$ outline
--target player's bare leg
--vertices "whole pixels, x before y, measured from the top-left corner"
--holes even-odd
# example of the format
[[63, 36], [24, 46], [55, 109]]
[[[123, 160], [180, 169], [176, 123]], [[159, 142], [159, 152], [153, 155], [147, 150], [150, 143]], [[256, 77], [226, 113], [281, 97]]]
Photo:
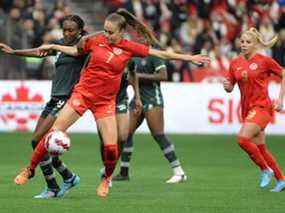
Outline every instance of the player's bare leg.
[[148, 126], [151, 132], [153, 137], [159, 146], [165, 157], [169, 163], [173, 171], [173, 176], [166, 181], [166, 183], [174, 184], [183, 182], [187, 180], [187, 178], [179, 160], [176, 155], [174, 146], [170, 139], [165, 135], [164, 130], [164, 118], [163, 107], [157, 106], [159, 107], [154, 107], [146, 112], [145, 111], [145, 116], [147, 123]]

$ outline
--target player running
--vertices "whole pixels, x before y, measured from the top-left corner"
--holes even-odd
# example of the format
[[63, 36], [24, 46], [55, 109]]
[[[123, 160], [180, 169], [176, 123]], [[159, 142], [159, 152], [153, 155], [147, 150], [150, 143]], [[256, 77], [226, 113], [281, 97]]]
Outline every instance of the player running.
[[[225, 80], [223, 84], [224, 88], [227, 92], [231, 92], [233, 89], [236, 82], [239, 87], [241, 95], [241, 104], [243, 123], [241, 128], [238, 134], [237, 141], [240, 147], [248, 154], [251, 159], [261, 170], [261, 176], [260, 187], [263, 188], [269, 184], [274, 174], [277, 181], [275, 188], [270, 191], [275, 192], [281, 192], [285, 187], [285, 178], [281, 170], [274, 157], [265, 144], [265, 128], [272, 119], [274, 111], [282, 111], [285, 92], [285, 70], [273, 59], [258, 53], [257, 52], [260, 45], [264, 47], [272, 47], [277, 40], [277, 36], [268, 42], [263, 41], [261, 34], [254, 28], [250, 28], [250, 29], [242, 33], [240, 40], [241, 54], [231, 62], [227, 80]], [[282, 78], [281, 87], [278, 99], [273, 104], [271, 101], [268, 94], [268, 88], [269, 76], [272, 74], [276, 75]]]

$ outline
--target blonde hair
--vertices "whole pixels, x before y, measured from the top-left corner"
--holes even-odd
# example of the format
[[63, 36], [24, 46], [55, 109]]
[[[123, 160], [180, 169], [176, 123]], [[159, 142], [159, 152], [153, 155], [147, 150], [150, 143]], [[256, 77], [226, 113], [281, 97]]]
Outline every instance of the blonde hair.
[[263, 38], [262, 34], [255, 28], [253, 27], [248, 30], [244, 32], [244, 33], [252, 35], [261, 45], [267, 48], [270, 48], [275, 45], [275, 44], [278, 40], [278, 36], [276, 34], [271, 40], [267, 41], [264, 41]]

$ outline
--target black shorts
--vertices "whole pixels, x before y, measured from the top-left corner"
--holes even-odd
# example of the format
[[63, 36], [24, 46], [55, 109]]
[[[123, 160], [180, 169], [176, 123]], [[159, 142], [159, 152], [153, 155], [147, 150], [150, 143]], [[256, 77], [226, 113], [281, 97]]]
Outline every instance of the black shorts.
[[41, 118], [42, 117], [46, 118], [49, 114], [53, 115], [54, 117], [58, 117], [57, 116], [59, 112], [63, 107], [69, 98], [69, 96], [60, 96], [56, 97], [51, 97], [51, 99], [47, 103], [44, 109], [41, 114]]
[[119, 114], [124, 114], [128, 112], [128, 100], [126, 99], [124, 100], [123, 100], [120, 102], [116, 102], [116, 113]]

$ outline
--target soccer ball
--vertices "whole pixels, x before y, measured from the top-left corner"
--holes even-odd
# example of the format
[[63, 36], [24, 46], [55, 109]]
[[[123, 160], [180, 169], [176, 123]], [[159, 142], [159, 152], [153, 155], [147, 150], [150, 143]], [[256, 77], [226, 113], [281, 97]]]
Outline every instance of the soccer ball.
[[70, 139], [67, 134], [61, 131], [51, 131], [47, 136], [45, 140], [45, 147], [49, 154], [53, 156], [57, 156], [61, 155], [70, 149]]

